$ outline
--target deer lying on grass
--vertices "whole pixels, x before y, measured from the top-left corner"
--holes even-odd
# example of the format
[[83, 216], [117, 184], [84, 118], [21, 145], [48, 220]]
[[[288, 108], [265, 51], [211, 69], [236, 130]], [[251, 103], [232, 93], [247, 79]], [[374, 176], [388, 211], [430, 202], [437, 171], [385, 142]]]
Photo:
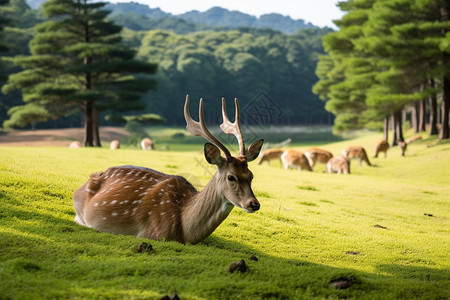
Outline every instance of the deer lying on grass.
[[111, 141], [110, 145], [110, 149], [112, 150], [119, 149], [120, 147], [120, 142], [118, 140], [114, 140], [112, 141]]
[[350, 174], [350, 163], [348, 159], [343, 156], [338, 156], [330, 159], [327, 163], [327, 172], [330, 173], [349, 174]]
[[303, 153], [292, 149], [289, 149], [284, 152], [281, 157], [282, 160], [286, 171], [289, 168], [295, 168], [301, 171], [303, 170], [312, 171], [312, 170], [306, 157]]
[[144, 151], [149, 150], [154, 150], [154, 144], [152, 140], [148, 138], [143, 138], [141, 141], [141, 147]]
[[280, 149], [270, 149], [266, 151], [265, 151], [261, 157], [258, 163], [259, 165], [263, 163], [264, 162], [268, 162], [270, 165], [270, 161], [273, 160], [279, 160], [281, 166], [281, 156], [284, 152], [284, 150]]
[[387, 152], [389, 148], [390, 147], [388, 142], [386, 140], [382, 140], [378, 142], [375, 148], [375, 151], [374, 158], [377, 158], [379, 153], [382, 152], [384, 152], [385, 156], [386, 159], [387, 155]]
[[360, 146], [349, 146], [342, 151], [343, 156], [347, 158], [350, 162], [351, 159], [358, 159], [359, 161], [359, 165], [362, 166], [362, 161], [365, 161], [370, 167], [371, 165], [366, 152], [364, 148]]
[[329, 160], [333, 157], [333, 154], [329, 151], [317, 148], [309, 148], [305, 153], [305, 155], [311, 167], [311, 169], [314, 169], [315, 164], [318, 163], [327, 164]]
[[[238, 140], [240, 155], [233, 158], [227, 148], [208, 131], [204, 120], [202, 99], [200, 99], [199, 114], [199, 122], [192, 120], [189, 111], [189, 98], [187, 95], [184, 111], [188, 131], [193, 135], [205, 137], [210, 143], [204, 145], [205, 158], [209, 163], [217, 166], [217, 172], [200, 193], [185, 178], [166, 174], [147, 168], [132, 166], [113, 167], [101, 172], [91, 175], [90, 179], [74, 193], [73, 201], [76, 212], [75, 221], [81, 225], [93, 228], [99, 231], [117, 234], [132, 235], [143, 238], [173, 240], [182, 243], [198, 243], [210, 235], [229, 214], [235, 205], [250, 213], [260, 210], [260, 204], [254, 195], [251, 186], [253, 175], [246, 164], [257, 158], [264, 140], [256, 141], [246, 149], [240, 127], [238, 102], [235, 98], [236, 115], [234, 124], [229, 121], [226, 111], [224, 98], [222, 101], [223, 124], [219, 127], [227, 134], [234, 134]], [[221, 156], [219, 148], [224, 152], [225, 158]]]

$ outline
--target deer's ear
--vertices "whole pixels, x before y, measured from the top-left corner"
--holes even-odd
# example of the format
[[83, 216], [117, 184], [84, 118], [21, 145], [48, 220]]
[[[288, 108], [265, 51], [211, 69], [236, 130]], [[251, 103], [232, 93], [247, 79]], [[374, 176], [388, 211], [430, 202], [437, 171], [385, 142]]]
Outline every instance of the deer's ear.
[[221, 157], [219, 148], [214, 145], [210, 143], [205, 143], [204, 147], [204, 151], [205, 157], [208, 162], [208, 163], [216, 165], [220, 167], [225, 161], [225, 159]]
[[247, 161], [250, 162], [256, 159], [258, 156], [261, 150], [264, 140], [262, 139], [260, 139], [249, 146], [245, 153], [245, 156]]

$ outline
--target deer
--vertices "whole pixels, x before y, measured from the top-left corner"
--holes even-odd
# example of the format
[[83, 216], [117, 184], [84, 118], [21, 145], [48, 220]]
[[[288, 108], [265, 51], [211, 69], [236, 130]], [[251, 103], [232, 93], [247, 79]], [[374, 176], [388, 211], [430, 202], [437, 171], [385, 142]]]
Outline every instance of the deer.
[[299, 172], [300, 171], [304, 170], [311, 171], [313, 171], [312, 170], [306, 157], [303, 153], [292, 149], [289, 149], [284, 152], [281, 157], [282, 160], [286, 171], [290, 168], [297, 168]]
[[280, 162], [280, 167], [282, 162], [281, 160], [281, 156], [284, 152], [284, 150], [280, 149], [268, 149], [270, 150], [266, 150], [261, 156], [258, 163], [260, 165], [264, 162], [268, 162], [270, 165], [270, 161], [273, 160], [279, 160]]
[[350, 163], [348, 159], [346, 157], [342, 156], [338, 156], [330, 159], [327, 163], [327, 172], [330, 173], [346, 174], [350, 174]]
[[377, 158], [379, 153], [382, 152], [384, 152], [385, 158], [387, 157], [387, 152], [389, 148], [390, 147], [388, 142], [387, 141], [383, 139], [376, 144], [374, 158]]
[[366, 152], [364, 148], [360, 146], [349, 146], [342, 151], [343, 156], [347, 158], [350, 162], [351, 159], [358, 159], [359, 161], [359, 165], [362, 166], [362, 161], [365, 161], [370, 167], [371, 165]]
[[76, 213], [75, 222], [101, 232], [128, 235], [155, 240], [163, 240], [194, 244], [200, 242], [210, 235], [227, 217], [235, 206], [250, 214], [260, 210], [260, 204], [251, 187], [253, 176], [247, 164], [257, 158], [263, 144], [263, 139], [258, 140], [246, 148], [240, 127], [239, 103], [235, 98], [235, 120], [232, 124], [226, 113], [225, 99], [222, 97], [222, 110], [223, 122], [220, 127], [224, 133], [234, 135], [237, 139], [239, 147], [239, 156], [232, 156], [230, 152], [206, 127], [203, 112], [203, 98], [199, 104], [199, 122], [192, 119], [189, 110], [189, 98], [187, 94], [184, 109], [187, 131], [195, 136], [201, 136], [208, 141], [204, 146], [204, 155], [207, 162], [216, 166], [217, 171], [200, 193], [185, 178], [175, 175], [169, 175], [149, 168], [134, 166], [124, 166], [112, 167], [103, 172], [94, 173], [87, 182], [74, 192], [73, 202]]
[[81, 148], [81, 143], [78, 141], [74, 141], [70, 143], [69, 147], [70, 149], [74, 149]]
[[112, 141], [111, 141], [110, 145], [110, 149], [113, 150], [119, 149], [120, 147], [120, 142], [118, 140], [114, 140]]
[[311, 167], [311, 169], [314, 169], [315, 164], [318, 163], [327, 164], [330, 159], [333, 158], [333, 154], [329, 151], [317, 148], [309, 148], [305, 153], [305, 155]]
[[143, 138], [141, 141], [141, 147], [144, 151], [149, 150], [154, 150], [155, 148], [154, 149], [154, 144], [152, 140], [148, 138]]

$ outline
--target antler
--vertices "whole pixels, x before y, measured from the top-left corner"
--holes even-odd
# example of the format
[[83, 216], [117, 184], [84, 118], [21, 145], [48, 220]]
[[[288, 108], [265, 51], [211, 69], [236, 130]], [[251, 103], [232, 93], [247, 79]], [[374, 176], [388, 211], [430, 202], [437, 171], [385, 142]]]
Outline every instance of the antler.
[[223, 122], [220, 126], [220, 127], [224, 133], [229, 134], [233, 134], [237, 138], [239, 146], [241, 156], [245, 156], [245, 147], [243, 138], [242, 133], [240, 127], [240, 115], [239, 104], [237, 98], [235, 98], [235, 122], [233, 123], [232, 124], [227, 115], [226, 108], [225, 100], [226, 99], [222, 98], [222, 108]]
[[201, 136], [205, 138], [212, 143], [219, 147], [224, 153], [227, 159], [232, 157], [228, 149], [216, 138], [209, 132], [207, 128], [204, 120], [203, 107], [203, 98], [200, 99], [199, 110], [199, 122], [193, 120], [190, 114], [189, 109], [189, 95], [187, 95], [184, 110], [184, 114], [187, 125], [186, 128], [192, 135], [197, 136]]

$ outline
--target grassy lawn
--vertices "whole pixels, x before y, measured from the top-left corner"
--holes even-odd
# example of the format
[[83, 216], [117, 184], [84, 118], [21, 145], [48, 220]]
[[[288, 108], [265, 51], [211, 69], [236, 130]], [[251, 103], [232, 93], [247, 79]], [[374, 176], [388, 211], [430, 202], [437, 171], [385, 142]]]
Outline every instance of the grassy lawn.
[[[87, 180], [90, 174], [117, 165], [135, 165], [149, 167], [166, 173], [183, 175], [201, 190], [215, 170], [204, 161], [201, 146], [190, 145], [188, 151], [181, 151], [180, 145], [170, 151], [143, 152], [137, 149], [87, 149], [11, 147], [0, 147], [0, 299], [157, 299], [175, 292], [182, 299], [448, 299], [450, 294], [450, 143], [427, 147], [435, 140], [425, 139], [409, 145], [405, 158], [400, 156], [400, 149], [390, 149], [387, 158], [370, 159], [375, 167], [360, 166], [353, 160], [350, 175], [325, 174], [321, 165], [313, 172], [284, 171], [277, 163], [259, 165], [255, 162], [249, 165], [255, 176], [253, 189], [261, 203], [261, 210], [251, 215], [236, 208], [209, 238], [197, 245], [185, 245], [174, 242], [149, 241], [154, 250], [141, 253], [136, 250], [144, 239], [102, 233], [80, 226], [73, 221], [72, 193]], [[382, 135], [367, 134], [353, 140], [335, 142], [320, 146], [338, 155], [346, 145], [363, 145], [371, 158], [374, 146]], [[244, 273], [226, 271], [230, 264], [244, 258], [249, 269]], [[300, 150], [316, 145], [294, 144]], [[250, 255], [255, 255], [259, 261], [249, 260]]]

